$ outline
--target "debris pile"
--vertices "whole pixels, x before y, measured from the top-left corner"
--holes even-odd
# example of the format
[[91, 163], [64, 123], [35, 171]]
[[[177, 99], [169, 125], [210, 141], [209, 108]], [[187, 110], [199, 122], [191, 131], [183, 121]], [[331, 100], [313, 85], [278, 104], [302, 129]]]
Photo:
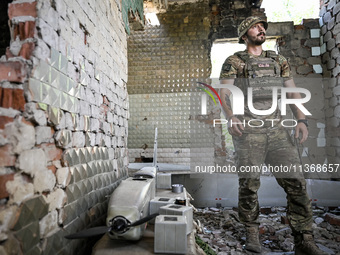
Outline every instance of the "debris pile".
[[[243, 247], [245, 240], [245, 227], [239, 222], [237, 210], [228, 208], [211, 208], [197, 209], [194, 215], [195, 221], [197, 224], [197, 235], [215, 251], [219, 255], [230, 254], [234, 255], [247, 254]], [[262, 208], [259, 219], [260, 223], [260, 239], [263, 249], [263, 254], [294, 254], [294, 239], [286, 215], [286, 208], [282, 207], [273, 207], [269, 208]], [[313, 232], [316, 243], [321, 249], [329, 254], [340, 255], [340, 208], [318, 208], [313, 209]]]

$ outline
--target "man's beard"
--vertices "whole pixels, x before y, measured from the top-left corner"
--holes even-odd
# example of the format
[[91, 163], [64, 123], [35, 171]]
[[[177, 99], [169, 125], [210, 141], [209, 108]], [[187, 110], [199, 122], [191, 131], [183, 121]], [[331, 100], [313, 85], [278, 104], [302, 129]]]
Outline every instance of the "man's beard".
[[247, 36], [248, 40], [248, 43], [258, 46], [262, 45], [266, 40], [266, 38], [265, 33], [263, 37], [264, 38], [259, 38], [258, 36], [251, 38], [253, 37]]

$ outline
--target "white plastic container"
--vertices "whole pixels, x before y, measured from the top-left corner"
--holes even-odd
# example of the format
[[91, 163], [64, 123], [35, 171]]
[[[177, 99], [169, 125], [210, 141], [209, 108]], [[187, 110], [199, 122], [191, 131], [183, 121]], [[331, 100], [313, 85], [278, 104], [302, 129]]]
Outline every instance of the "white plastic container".
[[185, 216], [171, 215], [173, 216], [165, 215], [160, 215], [156, 217], [155, 225], [155, 229], [154, 252], [157, 253], [165, 253], [182, 254], [186, 254], [187, 252], [186, 220]]
[[186, 234], [190, 234], [193, 228], [193, 211], [192, 207], [188, 206], [179, 205], [175, 204], [170, 204], [168, 205], [167, 205], [160, 207], [159, 212], [162, 215], [174, 215], [185, 216], [186, 218], [187, 223]]
[[150, 214], [159, 213], [159, 208], [166, 205], [170, 204], [174, 204], [176, 200], [175, 198], [165, 197], [156, 197], [150, 201]]
[[156, 183], [157, 189], [171, 189], [171, 173], [162, 173], [158, 172], [157, 175], [157, 181]]

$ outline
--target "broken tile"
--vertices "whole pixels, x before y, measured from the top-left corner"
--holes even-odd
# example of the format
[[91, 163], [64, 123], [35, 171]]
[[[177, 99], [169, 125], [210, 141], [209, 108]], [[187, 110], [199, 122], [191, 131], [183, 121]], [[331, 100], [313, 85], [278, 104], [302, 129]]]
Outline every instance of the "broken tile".
[[56, 138], [57, 144], [58, 146], [64, 148], [64, 149], [69, 148], [72, 146], [72, 131], [68, 130], [60, 130], [62, 131], [57, 131], [55, 135], [55, 140]]
[[51, 48], [51, 66], [57, 69], [58, 71], [60, 68], [60, 60], [61, 56], [60, 52], [53, 48]]
[[320, 56], [321, 52], [321, 48], [319, 47], [311, 47], [312, 52], [312, 56]]
[[55, 125], [59, 125], [59, 124], [61, 120], [62, 115], [62, 111], [59, 109], [55, 107], [50, 106], [48, 109], [48, 116], [50, 121]]
[[61, 188], [65, 188], [70, 182], [71, 178], [71, 174], [68, 166], [63, 168], [59, 168], [56, 173], [57, 183], [57, 184], [61, 186]]
[[[70, 244], [70, 241], [64, 238], [65, 233], [66, 234], [64, 230], [59, 230], [61, 231], [57, 231], [55, 234], [51, 235], [44, 239], [44, 245], [45, 249], [44, 250], [44, 254], [58, 254], [63, 248], [67, 246], [67, 244]], [[63, 253], [61, 254], [65, 254], [67, 253]]]
[[12, 229], [16, 231], [21, 229], [30, 224], [37, 222], [47, 214], [48, 210], [48, 206], [45, 200], [42, 196], [37, 196], [24, 202], [22, 204], [20, 207], [13, 225], [11, 228]]

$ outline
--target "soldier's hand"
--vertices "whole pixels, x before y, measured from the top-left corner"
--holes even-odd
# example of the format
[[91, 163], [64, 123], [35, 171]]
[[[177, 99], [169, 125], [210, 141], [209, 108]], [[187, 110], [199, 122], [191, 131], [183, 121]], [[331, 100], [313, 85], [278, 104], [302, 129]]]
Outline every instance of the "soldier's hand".
[[228, 122], [228, 131], [230, 135], [234, 136], [242, 136], [242, 132], [244, 129], [244, 127], [241, 122], [237, 117], [233, 116], [233, 118], [232, 116]]
[[308, 137], [308, 130], [307, 126], [303, 123], [298, 123], [296, 127], [295, 128], [295, 137], [296, 139], [300, 138], [300, 142], [299, 142], [300, 144], [306, 141]]

